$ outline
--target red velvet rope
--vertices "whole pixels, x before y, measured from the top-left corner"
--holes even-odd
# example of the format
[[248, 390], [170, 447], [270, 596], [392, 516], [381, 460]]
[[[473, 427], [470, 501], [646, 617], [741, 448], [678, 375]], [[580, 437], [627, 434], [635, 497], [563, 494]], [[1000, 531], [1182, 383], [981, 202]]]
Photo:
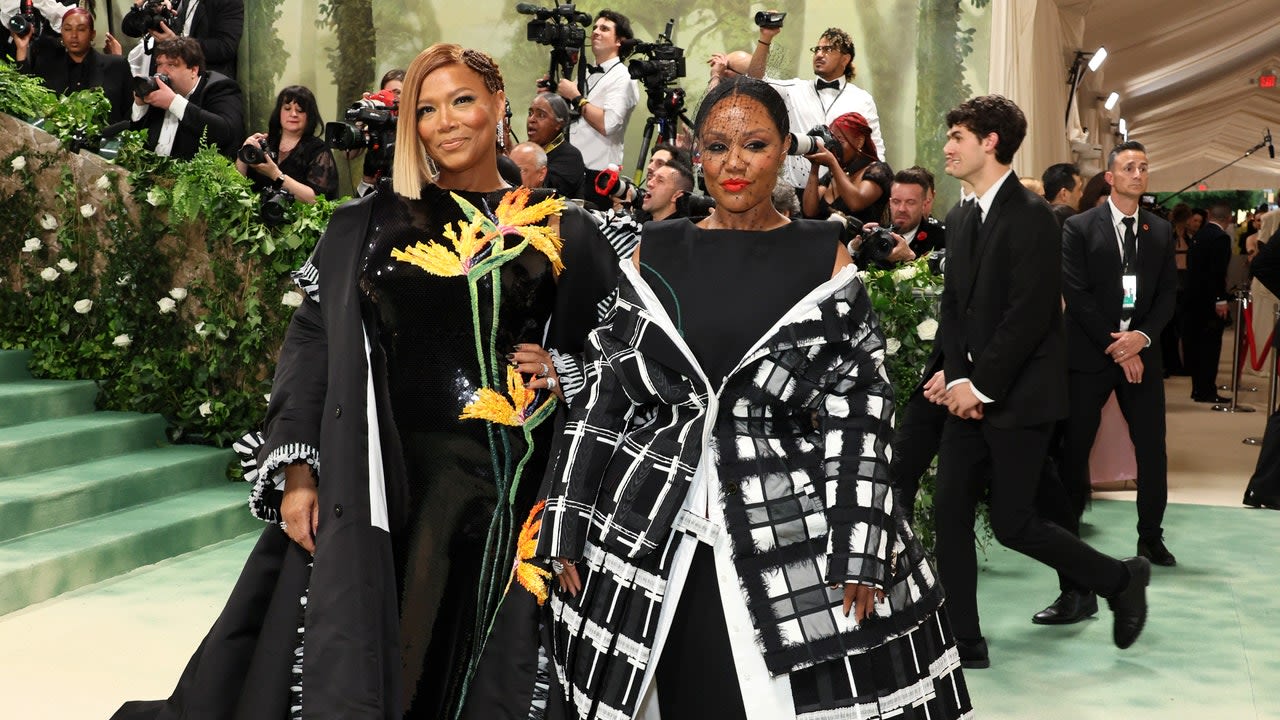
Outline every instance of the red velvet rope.
[[[1257, 347], [1252, 328], [1252, 303], [1243, 306], [1242, 321], [1246, 330], [1241, 343], [1248, 348], [1249, 363], [1254, 371], [1260, 371], [1267, 359], [1269, 353], [1272, 349], [1275, 337], [1274, 327], [1264, 346], [1261, 355], [1257, 355]], [[1245, 352], [1240, 352], [1239, 357], [1239, 369], [1242, 369], [1245, 361]]]

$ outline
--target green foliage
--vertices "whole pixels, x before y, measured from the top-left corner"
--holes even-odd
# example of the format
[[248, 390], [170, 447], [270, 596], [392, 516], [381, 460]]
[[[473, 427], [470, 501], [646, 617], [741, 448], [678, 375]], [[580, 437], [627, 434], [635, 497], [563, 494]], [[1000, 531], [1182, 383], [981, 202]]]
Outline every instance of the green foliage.
[[[190, 162], [178, 162], [144, 151], [137, 133], [125, 138], [116, 164], [98, 178], [76, 178], [92, 166], [90, 161], [73, 162], [64, 151], [38, 152], [27, 146], [0, 159], [13, 176], [0, 192], [0, 250], [6, 262], [6, 276], [0, 276], [0, 348], [27, 348], [33, 352], [31, 370], [37, 377], [94, 379], [100, 384], [99, 406], [106, 409], [161, 413], [169, 423], [169, 437], [224, 446], [261, 422], [276, 352], [298, 295], [287, 274], [308, 256], [337, 203], [323, 200], [312, 206], [296, 205], [291, 224], [271, 229], [257, 220], [258, 197], [229, 161], [207, 146]], [[70, 98], [71, 110], [53, 110], [51, 114], [80, 119], [96, 111], [96, 100]]]
[[47, 88], [39, 78], [20, 73], [12, 63], [0, 59], [0, 107], [6, 108], [6, 112], [20, 118], [29, 120], [46, 116], [50, 107], [57, 103], [57, 95]]
[[1193, 208], [1209, 208], [1218, 203], [1225, 203], [1233, 210], [1253, 210], [1266, 200], [1266, 191], [1232, 190], [1218, 190], [1216, 191], [1199, 191], [1185, 192], [1175, 195], [1171, 193], [1156, 193], [1157, 203], [1169, 208], [1178, 203], [1185, 203]]

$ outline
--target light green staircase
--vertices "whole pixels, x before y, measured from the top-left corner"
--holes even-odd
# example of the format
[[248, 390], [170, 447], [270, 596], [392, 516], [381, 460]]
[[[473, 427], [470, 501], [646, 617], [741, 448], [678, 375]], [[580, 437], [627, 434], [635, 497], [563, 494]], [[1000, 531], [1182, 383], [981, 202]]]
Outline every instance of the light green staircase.
[[249, 532], [262, 526], [248, 513], [246, 485], [227, 482], [225, 472], [234, 455], [229, 451], [200, 446], [176, 446], [166, 443], [161, 416], [93, 411], [96, 389], [93, 382], [35, 380], [27, 370], [28, 352], [0, 350], [0, 614], [11, 612], [67, 591]]

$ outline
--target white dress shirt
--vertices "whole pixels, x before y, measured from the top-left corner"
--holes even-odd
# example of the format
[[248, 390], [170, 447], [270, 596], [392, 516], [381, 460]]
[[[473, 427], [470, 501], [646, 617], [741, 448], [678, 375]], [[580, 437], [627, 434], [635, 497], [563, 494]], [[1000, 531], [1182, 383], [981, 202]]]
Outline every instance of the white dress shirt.
[[[817, 125], [828, 125], [836, 118], [846, 113], [857, 112], [865, 118], [871, 130], [871, 137], [881, 161], [886, 159], [884, 142], [881, 135], [876, 104], [870, 93], [847, 81], [842, 77], [837, 80], [840, 86], [836, 89], [826, 88], [820, 91], [815, 87], [817, 78], [782, 80], [765, 77], [766, 81], [772, 84], [783, 96], [788, 108], [791, 132], [800, 136]], [[805, 187], [812, 164], [801, 156], [787, 158], [784, 171], [792, 187]], [[820, 176], [827, 172], [826, 168], [821, 168]]]
[[569, 140], [581, 152], [585, 168], [589, 170], [601, 170], [612, 164], [619, 166], [623, 165], [624, 135], [629, 119], [639, 100], [639, 92], [636, 82], [631, 79], [626, 65], [617, 57], [601, 64], [603, 73], [592, 73], [587, 76], [586, 100], [604, 111], [604, 134], [599, 133], [581, 116], [570, 125]]
[[[158, 155], [167, 156], [171, 154], [174, 140], [181, 121], [184, 117], [189, 104], [187, 97], [176, 93], [170, 106], [165, 112], [163, 121], [154, 151]], [[133, 104], [132, 118], [135, 122], [141, 120], [153, 106]], [[203, 80], [203, 77], [198, 77], [191, 91], [193, 94]]]
[[[1133, 215], [1125, 215], [1112, 201], [1108, 195], [1107, 204], [1110, 210], [1113, 228], [1115, 233], [1119, 256], [1123, 265], [1124, 251], [1124, 245], [1123, 240], [1126, 229], [1122, 221], [1126, 218], [1133, 218], [1135, 237], [1135, 255], [1138, 244], [1141, 240], [1141, 227], [1138, 222], [1136, 210]], [[1119, 327], [1119, 331], [1128, 331], [1131, 323], [1131, 319], [1121, 319]], [[1152, 340], [1147, 334], [1137, 331], [1146, 338], [1146, 346], [1150, 346]]]

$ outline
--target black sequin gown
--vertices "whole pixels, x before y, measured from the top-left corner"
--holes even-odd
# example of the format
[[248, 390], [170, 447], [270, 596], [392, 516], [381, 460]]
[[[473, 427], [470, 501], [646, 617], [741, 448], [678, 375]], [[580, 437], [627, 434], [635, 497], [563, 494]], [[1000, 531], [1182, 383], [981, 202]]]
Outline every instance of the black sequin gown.
[[[372, 214], [377, 220], [367, 240], [360, 280], [364, 315], [387, 356], [387, 380], [409, 480], [407, 526], [393, 538], [401, 610], [406, 718], [452, 718], [484, 630], [476, 625], [480, 607], [493, 601], [487, 589], [504, 587], [511, 567], [515, 533], [532, 503], [546, 458], [535, 457], [517, 490], [517, 500], [496, 525], [498, 475], [510, 473], [527, 447], [521, 429], [458, 418], [482, 385], [468, 280], [464, 277], [439, 277], [391, 257], [391, 252], [432, 238], [452, 249], [442, 232], [446, 224], [463, 220], [463, 213], [447, 192], [427, 187], [420, 201], [407, 201], [391, 194]], [[504, 381], [490, 385], [505, 389], [505, 356], [517, 342], [543, 343], [543, 332], [554, 307], [556, 286], [549, 260], [530, 246], [502, 268], [496, 339], [498, 370]], [[483, 346], [493, 329], [493, 287], [487, 275], [476, 284]], [[492, 211], [503, 196], [499, 193], [460, 192], [475, 207]], [[507, 529], [500, 542], [491, 540], [491, 528]], [[535, 453], [544, 455], [547, 442], [535, 441]], [[521, 240], [509, 235], [508, 246]]]

